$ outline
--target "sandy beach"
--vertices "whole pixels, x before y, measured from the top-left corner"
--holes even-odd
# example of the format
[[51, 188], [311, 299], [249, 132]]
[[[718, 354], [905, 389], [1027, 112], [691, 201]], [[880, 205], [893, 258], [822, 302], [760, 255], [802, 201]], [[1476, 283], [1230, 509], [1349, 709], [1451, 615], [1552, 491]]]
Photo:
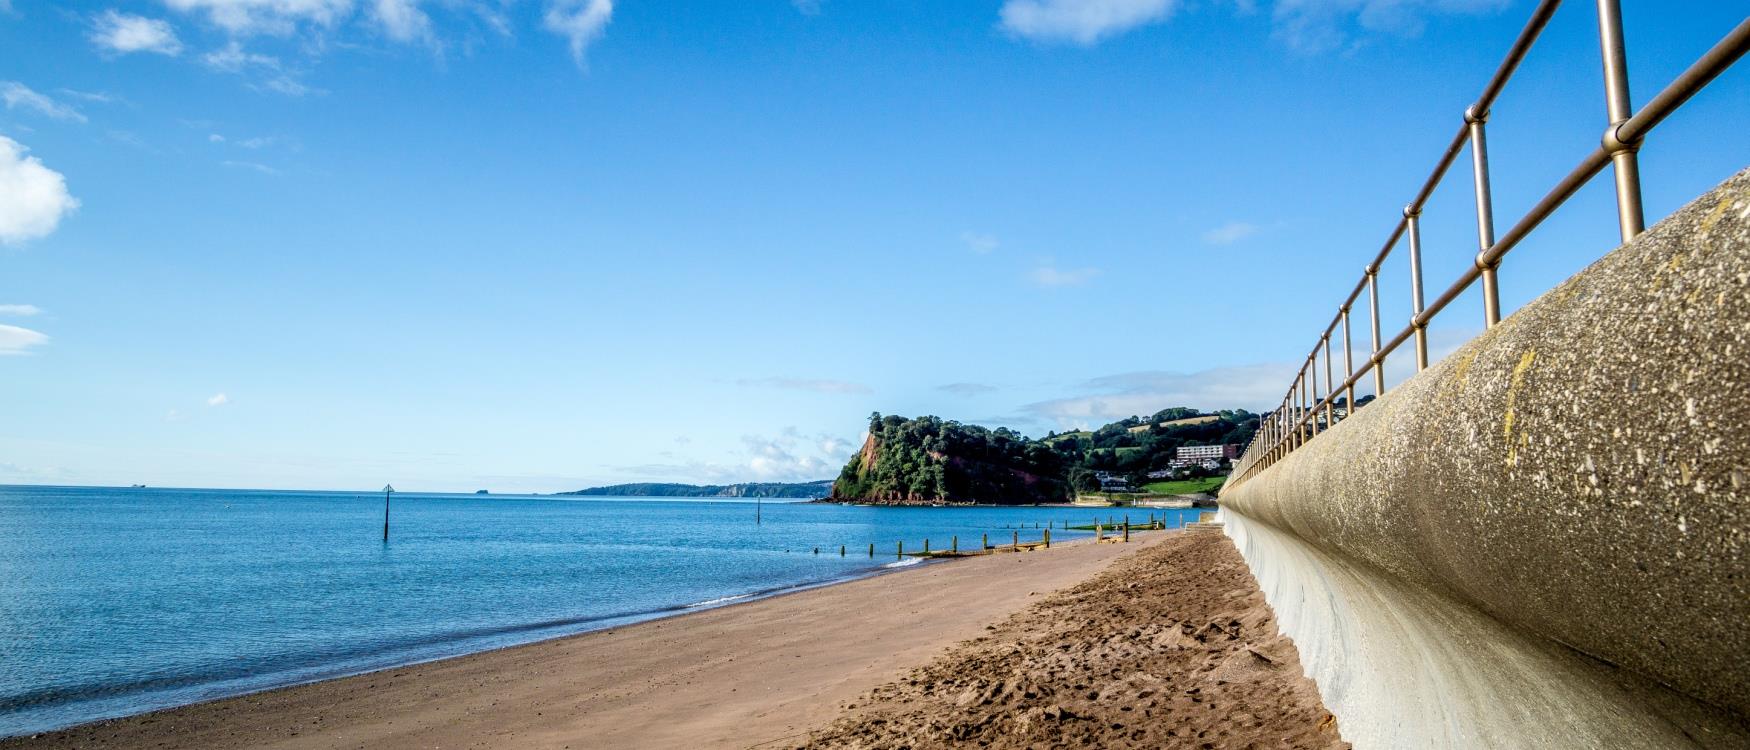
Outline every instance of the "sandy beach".
[[176, 748], [745, 747], [792, 738], [835, 717], [844, 703], [1027, 606], [1037, 597], [1088, 579], [1124, 553], [1162, 541], [1168, 534], [1137, 534], [1130, 545], [1063, 544], [1041, 552], [995, 555], [928, 565], [852, 582], [615, 629], [391, 670], [243, 696], [0, 742], [2, 748]]
[[[1076, 595], [1092, 582], [1136, 574], [1135, 566], [1115, 569], [1113, 562], [1133, 553], [1184, 544], [1186, 533], [1136, 534], [1130, 544], [1064, 544], [1047, 551], [993, 555], [930, 565], [837, 585], [612, 630], [173, 709], [0, 742], [0, 748], [399, 748], [782, 747], [815, 740], [824, 745], [844, 745], [846, 707], [919, 667], [955, 657], [956, 649], [988, 642], [994, 628], [1067, 613], [1049, 608], [1029, 612], [1030, 605]], [[1309, 730], [1324, 715], [1321, 709], [1304, 707], [1288, 720]], [[1292, 665], [1292, 647], [1282, 642], [1265, 651]], [[1284, 667], [1268, 676], [1304, 679]], [[817, 734], [832, 725], [838, 734]]]

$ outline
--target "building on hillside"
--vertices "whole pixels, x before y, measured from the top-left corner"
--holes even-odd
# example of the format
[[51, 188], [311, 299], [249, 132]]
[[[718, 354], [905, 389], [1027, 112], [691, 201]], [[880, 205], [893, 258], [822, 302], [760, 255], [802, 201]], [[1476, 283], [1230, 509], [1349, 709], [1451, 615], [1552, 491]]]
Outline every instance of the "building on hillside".
[[1103, 471], [1095, 471], [1095, 478], [1099, 481], [1101, 490], [1107, 492], [1129, 492], [1134, 490], [1124, 477]]
[[1179, 446], [1176, 450], [1175, 458], [1180, 461], [1201, 461], [1205, 459], [1224, 460], [1232, 460], [1239, 457], [1242, 447], [1238, 444], [1220, 444], [1212, 445]]

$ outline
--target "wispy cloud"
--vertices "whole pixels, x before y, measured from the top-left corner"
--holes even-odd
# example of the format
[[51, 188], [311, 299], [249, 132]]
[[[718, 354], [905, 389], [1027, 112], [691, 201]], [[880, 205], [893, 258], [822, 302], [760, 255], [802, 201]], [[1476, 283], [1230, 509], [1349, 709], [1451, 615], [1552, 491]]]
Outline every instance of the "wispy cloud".
[[1052, 264], [1047, 263], [1032, 270], [1029, 274], [1030, 280], [1038, 286], [1049, 287], [1079, 286], [1086, 284], [1101, 273], [1100, 269], [1094, 268], [1061, 269]]
[[0, 244], [14, 244], [48, 235], [56, 229], [61, 219], [78, 209], [79, 201], [69, 194], [64, 176], [45, 166], [39, 159], [26, 155], [27, 149], [15, 141], [0, 135]]
[[88, 119], [75, 108], [35, 91], [21, 83], [16, 81], [0, 81], [0, 101], [4, 101], [8, 110], [19, 109], [30, 111], [55, 119], [85, 123]]
[[613, 0], [553, 0], [544, 16], [544, 24], [547, 29], [566, 37], [573, 60], [580, 68], [585, 67], [585, 53], [589, 45], [601, 36], [611, 19], [613, 11]]
[[282, 36], [290, 35], [301, 28], [327, 29], [332, 27], [353, 13], [353, 0], [163, 0], [164, 4], [176, 11], [200, 15], [211, 24], [236, 35], [264, 34]]
[[806, 15], [818, 15], [821, 11], [824, 0], [792, 0], [793, 6], [800, 12]]
[[212, 133], [207, 136], [210, 143], [228, 143], [240, 148], [255, 150], [269, 147], [281, 142], [281, 138], [274, 136], [261, 136], [232, 139], [218, 133]]
[[77, 99], [95, 103], [106, 104], [120, 101], [119, 97], [106, 92], [89, 92], [66, 88], [59, 88], [57, 92]]
[[225, 393], [221, 392], [207, 398], [205, 403], [209, 407], [218, 407], [228, 405], [231, 401]]
[[1089, 45], [1140, 26], [1164, 20], [1179, 7], [1179, 0], [1006, 0], [999, 10], [1001, 28], [1015, 35], [1037, 41]]
[[225, 167], [250, 170], [264, 175], [273, 176], [277, 176], [281, 174], [280, 170], [274, 168], [266, 165], [254, 162], [233, 160], [225, 160], [220, 163]]
[[180, 54], [183, 47], [172, 26], [167, 21], [124, 13], [114, 10], [107, 10], [94, 19], [91, 41], [101, 49], [118, 54], [145, 52], [174, 56]]
[[1084, 394], [1027, 404], [1024, 411], [1064, 428], [1093, 426], [1135, 415], [1151, 414], [1166, 407], [1183, 406], [1204, 409], [1237, 408], [1260, 409], [1274, 401], [1286, 387], [1286, 380], [1293, 372], [1292, 366], [1283, 364], [1256, 364], [1186, 373], [1163, 371], [1141, 371], [1117, 374], [1088, 380], [1078, 388]]
[[[1261, 363], [1187, 372], [1137, 371], [1098, 377], [1080, 384], [1075, 395], [1027, 404], [1022, 410], [1063, 428], [1086, 428], [1131, 416], [1151, 414], [1166, 407], [1181, 406], [1210, 410], [1240, 408], [1262, 412], [1276, 407], [1288, 389], [1299, 364]], [[1430, 361], [1439, 361], [1478, 335], [1478, 329], [1453, 328], [1429, 330]], [[1385, 378], [1388, 390], [1416, 374], [1414, 358], [1404, 347], [1387, 360]], [[1372, 394], [1370, 377], [1357, 386], [1357, 398]], [[1334, 345], [1333, 360], [1340, 368], [1343, 356], [1340, 341]], [[1365, 359], [1365, 344], [1357, 341], [1358, 359]]]
[[299, 80], [299, 73], [284, 66], [278, 57], [249, 51], [238, 40], [231, 40], [224, 46], [204, 54], [201, 59], [206, 66], [217, 71], [239, 75], [256, 80], [248, 84], [251, 89], [298, 97], [320, 92]]
[[1202, 238], [1206, 244], [1217, 245], [1230, 245], [1256, 235], [1261, 229], [1250, 223], [1234, 221], [1209, 230], [1203, 233]]
[[50, 340], [48, 336], [37, 331], [16, 326], [0, 324], [0, 356], [11, 356], [27, 354], [34, 348], [44, 345]]
[[246, 51], [240, 41], [231, 40], [225, 46], [209, 52], [202, 56], [203, 63], [212, 68], [223, 72], [238, 73], [252, 67], [257, 67], [278, 71], [281, 63], [277, 57]]
[[1501, 10], [1511, 5], [1511, 0], [1276, 0], [1273, 9], [1274, 37], [1294, 50], [1310, 53], [1326, 52], [1351, 46], [1364, 34], [1371, 32], [1413, 37], [1422, 33], [1430, 18], [1437, 15], [1482, 14]]
[[965, 382], [958, 382], [937, 386], [936, 390], [963, 397], [972, 397], [992, 393], [1000, 390], [994, 386], [979, 383]]
[[999, 248], [1000, 243], [996, 236], [989, 234], [967, 231], [961, 233], [960, 238], [972, 252], [980, 254], [988, 254]]
[[25, 317], [34, 316], [42, 313], [41, 309], [34, 305], [28, 304], [0, 304], [0, 315], [18, 316]]
[[747, 387], [761, 387], [831, 394], [868, 394], [874, 392], [869, 386], [853, 382], [829, 379], [818, 379], [783, 377], [769, 377], [756, 379], [739, 379], [736, 384]]

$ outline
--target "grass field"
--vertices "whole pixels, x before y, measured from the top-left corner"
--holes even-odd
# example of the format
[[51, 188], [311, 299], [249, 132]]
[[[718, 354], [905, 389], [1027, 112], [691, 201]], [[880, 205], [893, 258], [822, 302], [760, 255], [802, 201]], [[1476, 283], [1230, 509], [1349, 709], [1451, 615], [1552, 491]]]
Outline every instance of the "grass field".
[[1149, 483], [1144, 488], [1147, 492], [1173, 495], [1212, 492], [1224, 483], [1226, 477], [1207, 477], [1209, 478], [1168, 481]]

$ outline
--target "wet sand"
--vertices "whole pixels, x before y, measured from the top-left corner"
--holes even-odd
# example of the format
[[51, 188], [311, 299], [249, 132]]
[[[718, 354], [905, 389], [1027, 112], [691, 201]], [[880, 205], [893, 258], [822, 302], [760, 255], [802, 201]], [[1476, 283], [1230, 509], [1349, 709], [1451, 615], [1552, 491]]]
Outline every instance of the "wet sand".
[[516, 748], [683, 747], [692, 750], [792, 743], [838, 716], [843, 704], [905, 673], [1053, 592], [1086, 581], [1124, 554], [1165, 542], [1173, 533], [1136, 534], [1130, 544], [1060, 544], [1047, 551], [993, 555], [930, 565], [837, 585], [606, 631], [178, 708], [0, 742], [0, 748]]

